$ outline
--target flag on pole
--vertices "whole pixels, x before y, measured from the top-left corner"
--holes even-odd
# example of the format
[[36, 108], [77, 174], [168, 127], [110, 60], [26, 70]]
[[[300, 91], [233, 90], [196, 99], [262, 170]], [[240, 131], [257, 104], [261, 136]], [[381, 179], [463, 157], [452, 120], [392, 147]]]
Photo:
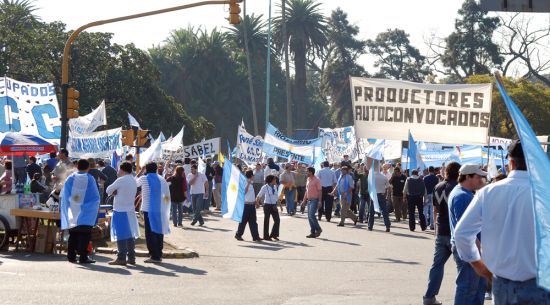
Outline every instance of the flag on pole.
[[223, 165], [225, 161], [225, 159], [222, 153], [220, 151], [218, 154], [218, 163], [219, 161], [220, 165]]
[[503, 155], [503, 151], [501, 149], [501, 163], [502, 161], [501, 170], [502, 174], [507, 175], [507, 172], [505, 166], [505, 159]]
[[408, 151], [408, 157], [409, 161], [408, 168], [410, 173], [414, 170], [419, 169], [417, 168], [423, 169], [425, 166], [423, 161], [416, 144], [412, 135], [409, 130], [408, 140], [409, 144]]
[[385, 141], [384, 139], [377, 139], [375, 143], [372, 145], [367, 147], [365, 153], [366, 157], [371, 158], [377, 160], [382, 160], [383, 158], [384, 151]]
[[136, 119], [128, 112], [128, 117], [130, 126], [136, 127], [141, 129], [140, 125]]
[[224, 218], [229, 218], [240, 223], [242, 220], [242, 216], [244, 211], [245, 189], [247, 181], [246, 178], [237, 167], [228, 160], [224, 163], [223, 171], [221, 196], [222, 194], [222, 202], [221, 211]]
[[369, 195], [372, 201], [373, 201], [374, 207], [375, 212], [380, 213], [381, 213], [381, 211], [378, 200], [377, 193], [375, 185], [375, 174], [378, 169], [379, 171], [379, 166], [375, 166], [375, 163], [380, 162], [371, 158], [371, 164], [367, 179], [368, 185]]
[[512, 119], [520, 139], [526, 162], [531, 188], [534, 207], [535, 217], [536, 252], [537, 260], [537, 285], [547, 290], [550, 290], [550, 190], [547, 176], [550, 171], [550, 161], [548, 157], [541, 147], [540, 143], [530, 125], [520, 110], [509, 96], [497, 76], [496, 83]]

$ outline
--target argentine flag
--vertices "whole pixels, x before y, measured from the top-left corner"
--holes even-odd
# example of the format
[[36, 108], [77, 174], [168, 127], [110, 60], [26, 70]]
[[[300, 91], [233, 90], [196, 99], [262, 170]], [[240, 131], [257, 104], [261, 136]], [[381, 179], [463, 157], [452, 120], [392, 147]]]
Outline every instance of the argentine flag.
[[536, 136], [529, 123], [509, 96], [498, 78], [497, 77], [496, 83], [511, 116], [520, 139], [523, 151], [525, 156], [532, 192], [532, 196], [534, 205], [535, 219], [537, 267], [537, 282], [538, 286], [550, 291], [550, 187], [548, 187], [548, 174], [550, 171], [550, 160], [543, 150]]
[[412, 135], [409, 130], [408, 140], [409, 144], [408, 153], [408, 160], [409, 158], [408, 168], [410, 172], [409, 174], [411, 174], [413, 169], [414, 170], [415, 170], [420, 168], [421, 170], [425, 168], [425, 166], [421, 156], [418, 150], [418, 148], [414, 140]]
[[111, 227], [110, 234], [111, 241], [120, 241], [130, 239], [138, 239], [140, 236], [139, 226], [135, 211], [123, 212], [125, 211], [113, 211]]
[[223, 171], [222, 184], [222, 204], [221, 211], [224, 218], [229, 218], [237, 222], [241, 223], [244, 209], [245, 192], [246, 182], [247, 184], [246, 178], [236, 166], [234, 166], [230, 160], [225, 160]]
[[380, 170], [379, 169], [379, 163], [377, 167], [374, 163], [378, 163], [380, 161], [372, 159], [371, 165], [367, 179], [369, 195], [374, 205], [374, 209], [376, 213], [381, 213], [380, 205], [379, 205], [376, 188], [375, 185], [375, 173]]
[[63, 230], [70, 229], [80, 225], [93, 226], [96, 224], [98, 214], [100, 198], [98, 189], [94, 177], [86, 173], [77, 172], [72, 174], [66, 179], [61, 195], [61, 204], [60, 208], [61, 228]]
[[148, 217], [150, 225], [152, 231], [158, 234], [170, 234], [170, 227], [169, 222], [171, 202], [169, 187], [166, 181], [162, 177], [155, 173], [148, 173], [146, 177], [149, 189], [149, 206]]

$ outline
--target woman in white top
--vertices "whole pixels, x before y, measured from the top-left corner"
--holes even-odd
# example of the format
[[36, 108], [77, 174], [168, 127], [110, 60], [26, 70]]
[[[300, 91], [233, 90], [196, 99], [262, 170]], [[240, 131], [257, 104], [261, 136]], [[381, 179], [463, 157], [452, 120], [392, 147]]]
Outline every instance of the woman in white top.
[[[266, 177], [266, 183], [261, 189], [259, 193], [256, 198], [256, 203], [258, 206], [262, 197], [264, 198], [264, 220], [263, 235], [263, 239], [267, 241], [272, 241], [272, 239], [278, 240], [279, 234], [280, 221], [279, 214], [277, 208], [278, 199], [279, 195], [277, 189], [277, 184], [275, 176], [271, 175]], [[270, 216], [273, 217], [274, 223], [271, 233], [269, 235], [269, 222]]]
[[245, 188], [245, 202], [243, 214], [241, 222], [238, 227], [235, 237], [237, 240], [242, 241], [242, 237], [243, 233], [248, 222], [253, 241], [257, 242], [261, 241], [258, 231], [257, 219], [256, 212], [256, 208], [259, 207], [259, 203], [255, 202], [255, 194], [253, 185], [254, 179], [254, 174], [252, 170], [247, 170], [245, 174], [247, 180], [247, 184]]

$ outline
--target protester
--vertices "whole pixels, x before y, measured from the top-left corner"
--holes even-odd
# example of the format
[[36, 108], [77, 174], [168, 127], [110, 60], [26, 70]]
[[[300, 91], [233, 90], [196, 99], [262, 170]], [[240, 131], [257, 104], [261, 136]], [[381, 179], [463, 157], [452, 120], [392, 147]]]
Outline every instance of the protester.
[[390, 185], [392, 185], [392, 200], [396, 221], [399, 222], [403, 219], [407, 220], [408, 208], [407, 204], [404, 204], [403, 193], [404, 187], [407, 177], [401, 173], [401, 167], [395, 167], [394, 171], [389, 181]]
[[[170, 203], [171, 201], [168, 183], [157, 173], [157, 164], [153, 162], [148, 162], [136, 179], [137, 187], [141, 187], [141, 193], [142, 201], [141, 210], [144, 218], [145, 234], [147, 246], [150, 258], [146, 259], [145, 263], [162, 263], [162, 255], [164, 235], [170, 233], [169, 224]], [[145, 172], [144, 176], [141, 175]]]
[[359, 184], [360, 201], [359, 212], [359, 222], [362, 223], [366, 222], [367, 217], [366, 217], [368, 206], [370, 203], [370, 198], [368, 190], [368, 179], [369, 171], [364, 164], [360, 164], [360, 169], [358, 174]]
[[222, 199], [221, 196], [222, 182], [223, 172], [223, 168], [217, 161], [213, 163], [215, 174], [214, 178], [215, 186], [214, 199], [216, 206], [215, 210], [220, 212], [221, 208]]
[[[374, 175], [374, 185], [376, 190], [377, 196], [377, 200], [383, 217], [385, 228], [386, 226], [386, 232], [390, 232], [391, 223], [389, 219], [389, 215], [388, 206], [386, 200], [386, 191], [389, 186], [388, 180], [384, 174], [377, 170], [373, 172], [375, 173], [369, 172], [369, 175]], [[369, 207], [368, 224], [368, 230], [371, 231], [373, 230], [374, 222], [374, 214], [375, 212], [374, 203], [372, 202]]]
[[208, 182], [207, 178], [204, 174], [199, 172], [196, 163], [191, 166], [191, 172], [186, 178], [189, 184], [190, 190], [190, 196], [192, 204], [194, 215], [191, 225], [194, 226], [198, 221], [200, 226], [204, 226], [204, 220], [201, 213], [202, 213], [203, 200], [208, 197]]
[[[341, 175], [341, 170], [340, 168], [341, 166], [342, 165], [336, 162], [332, 164], [332, 171], [334, 172], [336, 179], [336, 181], [338, 181]], [[334, 215], [338, 217], [340, 217], [340, 210], [341, 208], [340, 203], [340, 199], [337, 195], [336, 197], [334, 197], [335, 208]]]
[[[302, 202], [304, 198], [306, 190], [306, 186], [307, 182], [308, 174], [305, 164], [297, 164], [297, 168], [295, 172], [295, 177], [297, 196], [297, 202]], [[305, 206], [301, 206], [300, 210], [301, 214], [304, 214], [305, 210]]]
[[59, 152], [58, 157], [59, 159], [52, 173], [53, 175], [52, 179], [55, 184], [55, 189], [61, 191], [64, 182], [67, 177], [72, 173], [74, 169], [74, 165], [69, 159], [69, 154], [68, 150], [63, 148]]
[[435, 168], [431, 165], [428, 170], [428, 175], [423, 178], [424, 183], [426, 188], [426, 195], [424, 199], [424, 204], [423, 213], [425, 217], [426, 221], [426, 225], [430, 227], [430, 229], [434, 230], [434, 225], [433, 202], [433, 191], [435, 187], [439, 182], [439, 178], [435, 174]]
[[254, 242], [258, 242], [261, 241], [258, 230], [257, 218], [256, 213], [256, 208], [260, 207], [256, 200], [255, 193], [253, 185], [254, 181], [254, 173], [252, 170], [248, 170], [245, 174], [247, 180], [247, 184], [245, 188], [245, 203], [242, 218], [235, 236], [237, 240], [241, 241], [243, 240], [242, 236], [247, 224], [249, 225], [250, 231]]
[[46, 161], [46, 165], [50, 168], [48, 169], [53, 170], [56, 166], [58, 162], [57, 156], [56, 152], [50, 152], [48, 161], [47, 159]]
[[292, 164], [287, 164], [283, 173], [279, 176], [280, 182], [284, 188], [283, 192], [284, 192], [287, 214], [291, 216], [295, 214], [296, 210], [295, 204], [296, 188], [296, 181], [295, 174], [292, 170]]
[[451, 192], [458, 183], [460, 165], [456, 162], [450, 162], [446, 168], [445, 180], [437, 185], [433, 190], [434, 198], [433, 204], [434, 206], [434, 219], [436, 219], [436, 235], [434, 256], [432, 265], [430, 271], [427, 291], [423, 297], [423, 305], [441, 305], [442, 303], [436, 299], [440, 289], [444, 274], [444, 265], [452, 254], [451, 237], [448, 212], [448, 204], [447, 200]]
[[113, 208], [113, 212], [111, 220], [111, 241], [116, 241], [118, 250], [117, 258], [109, 263], [109, 265], [125, 265], [127, 264], [136, 265], [135, 250], [135, 241], [140, 235], [138, 222], [135, 211], [134, 202], [137, 191], [137, 184], [132, 174], [133, 170], [132, 164], [128, 162], [124, 162], [120, 165], [118, 174], [120, 177], [107, 187], [106, 192], [109, 196], [114, 194]]
[[208, 182], [208, 196], [206, 199], [204, 206], [204, 210], [209, 211], [211, 205], [213, 201], [213, 181], [215, 174], [215, 172], [212, 166], [212, 159], [207, 157], [206, 161], [205, 170], [205, 174], [207, 178]]
[[88, 161], [84, 159], [80, 159], [77, 163], [77, 172], [70, 175], [65, 181], [61, 196], [61, 205], [60, 209], [61, 227], [62, 230], [69, 230], [69, 236], [67, 250], [67, 258], [69, 262], [75, 263], [77, 258], [77, 253], [79, 256], [79, 263], [84, 264], [96, 263], [88, 257], [88, 246], [91, 240], [92, 229], [96, 222], [99, 208], [100, 198], [98, 190], [94, 179], [88, 172], [90, 166]]
[[26, 167], [26, 171], [28, 175], [29, 179], [33, 179], [34, 175], [37, 173], [41, 175], [42, 175], [42, 171], [41, 167], [37, 164], [36, 165], [37, 160], [36, 157], [32, 156], [29, 158], [29, 162], [27, 166]]
[[261, 164], [259, 163], [257, 163], [253, 172], [254, 174], [253, 185], [255, 194], [258, 194], [260, 190], [264, 183], [265, 178], [264, 177], [264, 169], [263, 169]]
[[[259, 206], [261, 198], [263, 198], [264, 221], [263, 230], [263, 239], [267, 241], [272, 241], [272, 239], [279, 240], [279, 235], [280, 221], [279, 214], [277, 209], [278, 197], [278, 193], [276, 187], [277, 183], [274, 175], [268, 175], [265, 181], [265, 185], [261, 189], [259, 193], [256, 198], [256, 202]], [[269, 231], [269, 227], [270, 217], [274, 217], [273, 218], [274, 223], [270, 235]], [[281, 209], [282, 212], [282, 206]]]
[[30, 192], [32, 193], [36, 193], [40, 194], [40, 202], [44, 202], [44, 192], [48, 189], [41, 182], [41, 174], [39, 173], [35, 173], [31, 182], [30, 187]]
[[172, 176], [167, 179], [169, 185], [171, 200], [171, 209], [172, 213], [171, 216], [174, 227], [182, 227], [183, 217], [183, 203], [187, 198], [187, 190], [188, 188], [183, 166], [177, 166]]
[[336, 188], [333, 190], [332, 195], [335, 196], [338, 194], [341, 206], [341, 220], [337, 226], [341, 227], [344, 226], [345, 219], [350, 217], [356, 226], [357, 222], [357, 216], [350, 210], [352, 191], [354, 187], [354, 183], [353, 178], [349, 175], [350, 169], [348, 166], [345, 165], [341, 167], [341, 175], [338, 181]]
[[12, 166], [14, 167], [15, 181], [16, 184], [25, 184], [27, 180], [27, 175], [26, 168], [27, 166], [26, 161], [24, 156], [13, 156], [13, 162]]
[[0, 178], [0, 183], [1, 189], [0, 194], [4, 195], [7, 194], [11, 193], [13, 180], [12, 177], [12, 163], [10, 160], [6, 160], [4, 163], [5, 170], [1, 177]]
[[[536, 278], [537, 274], [537, 265], [535, 227], [535, 218], [531, 187], [522, 143], [518, 140], [514, 140], [508, 147], [509, 172], [507, 178], [485, 187], [478, 192], [455, 228], [454, 236], [456, 249], [461, 258], [473, 268], [477, 274], [492, 282], [494, 304], [535, 304], [546, 305], [550, 304], [550, 293], [537, 286]], [[476, 245], [477, 235], [482, 231], [481, 242], [482, 251], [481, 255]]]
[[98, 164], [101, 169], [100, 170], [107, 178], [104, 183], [104, 198], [106, 198], [106, 190], [117, 178], [117, 170], [112, 167], [108, 162], [107, 164], [104, 160], [100, 160], [99, 159]]
[[317, 177], [318, 177], [321, 183], [322, 190], [321, 203], [320, 203], [318, 219], [321, 221], [322, 215], [325, 215], [325, 219], [330, 222], [332, 215], [333, 204], [334, 196], [330, 195], [336, 186], [337, 182], [336, 175], [331, 169], [328, 160], [322, 163], [323, 168], [317, 173]]
[[422, 231], [425, 231], [427, 227], [425, 217], [423, 213], [423, 207], [424, 199], [426, 195], [426, 188], [423, 179], [418, 176], [418, 170], [412, 170], [412, 174], [410, 178], [409, 176], [405, 182], [403, 193], [405, 194], [404, 201], [408, 206], [409, 222], [409, 227], [410, 231], [415, 231], [416, 226], [415, 211], [418, 210], [420, 224]]
[[[467, 304], [475, 305], [484, 303], [484, 296], [487, 284], [486, 280], [478, 275], [469, 263], [463, 260], [459, 255], [456, 248], [454, 240], [454, 229], [474, 197], [474, 192], [483, 187], [484, 183], [482, 177], [486, 177], [487, 173], [481, 170], [477, 165], [471, 164], [466, 164], [461, 166], [459, 173], [458, 184], [449, 195], [448, 199], [451, 236], [451, 243], [453, 247], [453, 254], [457, 267], [457, 273], [455, 299], [455, 304]], [[481, 242], [478, 236], [477, 243]], [[506, 227], [501, 227], [502, 231]], [[479, 257], [478, 253], [475, 257]]]
[[305, 207], [307, 201], [308, 215], [308, 219], [310, 226], [310, 235], [306, 236], [308, 238], [315, 238], [320, 236], [322, 230], [316, 217], [316, 213], [319, 207], [322, 197], [322, 189], [320, 180], [315, 176], [315, 169], [312, 167], [308, 167], [307, 170], [308, 179], [307, 177], [306, 191], [302, 203], [302, 207]]

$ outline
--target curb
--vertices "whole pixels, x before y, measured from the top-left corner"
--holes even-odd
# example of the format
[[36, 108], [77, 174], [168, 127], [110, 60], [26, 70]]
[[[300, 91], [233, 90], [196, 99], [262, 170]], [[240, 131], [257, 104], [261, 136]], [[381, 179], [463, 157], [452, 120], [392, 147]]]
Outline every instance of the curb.
[[[186, 248], [176, 251], [171, 251], [163, 252], [163, 258], [178, 259], [198, 258], [199, 256], [198, 252], [190, 248]], [[107, 254], [117, 254], [118, 250], [114, 248], [104, 247], [99, 247], [96, 249], [96, 253]], [[148, 252], [144, 250], [140, 250], [136, 249], [136, 257], [147, 257], [149, 256]]]

